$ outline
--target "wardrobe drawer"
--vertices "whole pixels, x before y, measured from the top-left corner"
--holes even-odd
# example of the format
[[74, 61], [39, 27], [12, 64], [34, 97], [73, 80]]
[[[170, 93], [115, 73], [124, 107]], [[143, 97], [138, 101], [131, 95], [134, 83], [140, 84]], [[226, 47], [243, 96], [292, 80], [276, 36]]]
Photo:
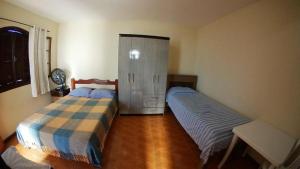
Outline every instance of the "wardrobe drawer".
[[144, 107], [164, 107], [165, 105], [165, 97], [163, 96], [146, 96], [145, 98], [144, 96], [143, 103]]
[[165, 109], [166, 108], [143, 108], [143, 114], [163, 114]]

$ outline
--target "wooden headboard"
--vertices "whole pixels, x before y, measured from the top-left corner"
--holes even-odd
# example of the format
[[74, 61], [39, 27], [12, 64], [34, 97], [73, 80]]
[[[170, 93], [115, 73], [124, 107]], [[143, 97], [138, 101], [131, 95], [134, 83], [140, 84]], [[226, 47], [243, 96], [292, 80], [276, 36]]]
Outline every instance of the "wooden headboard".
[[168, 76], [167, 85], [167, 89], [172, 88], [170, 87], [180, 86], [185, 87], [189, 87], [195, 90], [196, 90], [197, 84], [197, 75], [183, 75], [169, 74]]
[[115, 81], [108, 80], [92, 79], [82, 80], [84, 79], [75, 80], [73, 77], [71, 80], [71, 88], [72, 90], [76, 88], [76, 84], [92, 84], [107, 85], [114, 85], [115, 90], [118, 94], [118, 79], [113, 80]]

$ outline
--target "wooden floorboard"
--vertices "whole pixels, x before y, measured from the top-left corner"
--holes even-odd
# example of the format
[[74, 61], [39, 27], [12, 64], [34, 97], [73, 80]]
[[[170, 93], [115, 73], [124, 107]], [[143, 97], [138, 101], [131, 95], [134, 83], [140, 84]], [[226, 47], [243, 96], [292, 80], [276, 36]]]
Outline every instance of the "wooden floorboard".
[[[105, 147], [103, 151], [103, 169], [197, 169], [201, 164], [201, 160], [199, 159], [200, 153], [196, 145], [179, 124], [172, 113], [165, 113], [165, 115], [149, 116], [117, 116], [114, 120], [106, 141]], [[39, 151], [25, 148], [19, 144], [15, 136], [8, 140], [8, 145], [15, 145], [20, 154], [33, 161], [48, 163], [52, 165], [54, 169], [92, 169], [95, 168], [85, 163], [66, 160], [48, 155]], [[238, 146], [233, 153], [224, 167], [224, 169], [253, 169], [259, 166], [247, 156], [245, 158], [241, 157], [242, 149]], [[220, 161], [224, 153], [222, 151], [211, 158], [206, 166], [207, 169], [215, 169]]]

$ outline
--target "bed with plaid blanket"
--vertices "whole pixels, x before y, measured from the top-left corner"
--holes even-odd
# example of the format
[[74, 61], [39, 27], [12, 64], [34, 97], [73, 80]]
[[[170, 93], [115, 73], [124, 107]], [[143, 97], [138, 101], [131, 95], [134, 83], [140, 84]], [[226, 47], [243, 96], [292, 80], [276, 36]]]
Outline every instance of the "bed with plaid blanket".
[[116, 99], [112, 98], [90, 99], [92, 98], [66, 96], [47, 106], [29, 117], [19, 124], [16, 131], [19, 142], [26, 147], [36, 148], [53, 155], [68, 159], [86, 162], [98, 167], [101, 167], [101, 154], [104, 144], [106, 136], [107, 135], [117, 109]]

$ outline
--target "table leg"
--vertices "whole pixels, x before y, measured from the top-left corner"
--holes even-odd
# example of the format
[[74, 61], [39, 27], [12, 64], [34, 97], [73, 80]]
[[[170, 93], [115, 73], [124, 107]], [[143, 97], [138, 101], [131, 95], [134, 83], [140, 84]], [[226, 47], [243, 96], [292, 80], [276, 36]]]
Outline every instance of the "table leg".
[[250, 149], [248, 145], [247, 146], [242, 155], [242, 157], [245, 157], [249, 151], [249, 149]]
[[276, 167], [268, 161], [266, 159], [260, 167], [262, 169], [275, 169]]
[[219, 169], [221, 169], [224, 164], [231, 153], [234, 147], [238, 140], [238, 136], [236, 135], [234, 135], [232, 139], [231, 143], [226, 152], [222, 160], [218, 166]]
[[269, 162], [265, 160], [261, 166], [260, 168], [263, 169], [268, 169], [269, 165]]
[[201, 160], [201, 163], [198, 168], [199, 169], [204, 169], [205, 167], [203, 166], [205, 166]]
[[275, 169], [275, 166], [271, 164], [268, 168], [269, 169]]

